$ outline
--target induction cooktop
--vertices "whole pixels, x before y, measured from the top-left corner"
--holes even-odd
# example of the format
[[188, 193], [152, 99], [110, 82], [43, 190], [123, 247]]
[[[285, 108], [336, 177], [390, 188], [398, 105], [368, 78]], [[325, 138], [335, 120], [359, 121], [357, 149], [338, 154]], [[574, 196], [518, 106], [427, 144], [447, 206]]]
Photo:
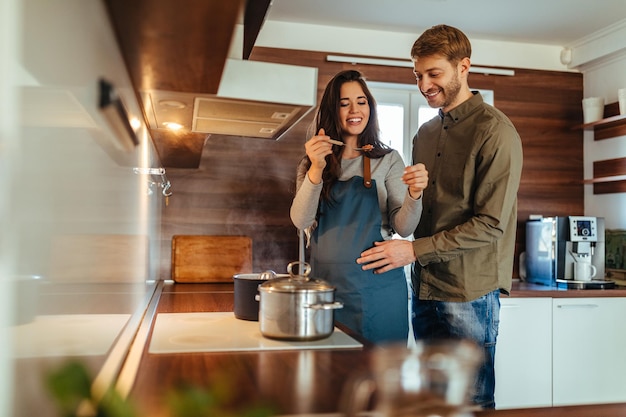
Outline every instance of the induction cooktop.
[[196, 313], [161, 313], [157, 315], [149, 348], [149, 353], [161, 354], [166, 353], [215, 352], [278, 350], [311, 349], [338, 349], [363, 348], [362, 344], [336, 327], [330, 337], [324, 339], [312, 341], [287, 341], [270, 339], [262, 336], [259, 327], [259, 322], [236, 319], [233, 312], [198, 312]]
[[565, 279], [558, 279], [556, 280], [558, 288], [573, 289], [610, 289], [615, 288], [616, 284], [614, 281], [606, 280], [599, 280], [581, 281]]

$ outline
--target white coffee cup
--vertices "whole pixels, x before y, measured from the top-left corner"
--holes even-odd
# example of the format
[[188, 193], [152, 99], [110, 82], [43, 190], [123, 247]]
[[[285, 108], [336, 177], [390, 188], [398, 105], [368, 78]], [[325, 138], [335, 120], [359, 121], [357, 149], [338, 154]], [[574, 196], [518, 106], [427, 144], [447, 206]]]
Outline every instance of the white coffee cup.
[[620, 115], [626, 115], [626, 88], [620, 88], [619, 90], [618, 88], [618, 93], [619, 111]]
[[602, 119], [604, 115], [604, 97], [587, 97], [582, 100], [583, 112], [583, 120], [585, 124], [594, 122]]
[[574, 264], [574, 280], [579, 281], [589, 281], [596, 276], [597, 268], [590, 262], [590, 258], [588, 257], [579, 257]]

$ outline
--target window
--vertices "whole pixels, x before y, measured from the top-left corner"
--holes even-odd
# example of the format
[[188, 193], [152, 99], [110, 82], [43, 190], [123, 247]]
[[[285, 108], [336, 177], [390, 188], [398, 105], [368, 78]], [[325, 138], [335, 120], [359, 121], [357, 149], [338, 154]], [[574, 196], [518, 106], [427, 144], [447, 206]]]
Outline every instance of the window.
[[[426, 100], [418, 90], [417, 85], [374, 82], [367, 82], [370, 89], [376, 100], [378, 107], [379, 125], [383, 142], [398, 151], [407, 165], [411, 163], [412, 138], [422, 124], [436, 116], [438, 112], [438, 108], [432, 108], [428, 105]], [[479, 90], [487, 103], [493, 105], [493, 90]]]

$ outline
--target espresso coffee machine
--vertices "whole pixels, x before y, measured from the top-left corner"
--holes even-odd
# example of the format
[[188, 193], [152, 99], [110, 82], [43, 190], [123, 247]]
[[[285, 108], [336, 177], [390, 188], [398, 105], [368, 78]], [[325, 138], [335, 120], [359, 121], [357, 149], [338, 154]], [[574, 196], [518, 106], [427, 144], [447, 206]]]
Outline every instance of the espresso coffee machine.
[[[573, 216], [553, 217], [531, 216], [526, 224], [526, 242], [525, 263], [526, 281], [539, 284], [578, 289], [591, 288], [608, 288], [614, 286], [614, 282], [605, 280], [605, 233], [604, 218], [588, 216]], [[574, 265], [580, 257], [589, 257], [597, 272], [594, 278], [590, 281], [574, 281]]]

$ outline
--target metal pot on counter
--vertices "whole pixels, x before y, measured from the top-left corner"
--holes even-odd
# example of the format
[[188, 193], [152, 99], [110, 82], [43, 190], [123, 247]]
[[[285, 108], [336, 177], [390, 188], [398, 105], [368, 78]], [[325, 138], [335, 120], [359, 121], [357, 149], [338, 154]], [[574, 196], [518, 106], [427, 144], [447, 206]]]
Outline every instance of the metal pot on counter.
[[253, 321], [258, 321], [259, 317], [259, 302], [257, 298], [259, 292], [258, 287], [269, 280], [282, 277], [289, 277], [289, 274], [278, 274], [273, 271], [269, 270], [261, 273], [256, 273], [238, 274], [233, 276], [234, 284], [234, 314], [237, 319]]
[[[263, 336], [274, 339], [301, 341], [308, 341], [322, 339], [331, 336], [334, 330], [334, 309], [343, 308], [342, 302], [334, 302], [335, 288], [325, 281], [308, 277], [311, 270], [310, 265], [302, 262], [291, 262], [287, 268], [289, 277], [280, 277], [266, 281], [259, 286], [259, 316], [260, 330]], [[295, 265], [299, 265], [299, 274], [292, 273]]]

